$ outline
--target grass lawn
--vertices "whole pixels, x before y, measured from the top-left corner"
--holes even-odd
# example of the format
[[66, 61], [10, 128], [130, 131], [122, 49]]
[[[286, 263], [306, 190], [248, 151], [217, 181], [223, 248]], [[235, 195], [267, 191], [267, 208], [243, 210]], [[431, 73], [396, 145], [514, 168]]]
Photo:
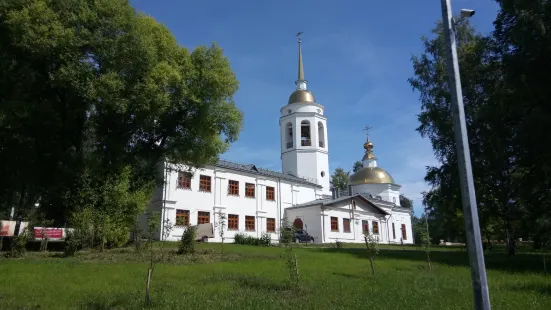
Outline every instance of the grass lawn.
[[[158, 309], [396, 309], [472, 309], [472, 291], [466, 251], [437, 249], [432, 252], [433, 270], [429, 272], [425, 265], [425, 254], [414, 247], [384, 246], [376, 260], [376, 277], [371, 276], [370, 265], [363, 248], [348, 246], [342, 249], [302, 247], [296, 248], [302, 287], [298, 290], [290, 290], [287, 284], [288, 270], [280, 256], [284, 249], [277, 247], [264, 248], [229, 244], [224, 246], [225, 254], [220, 255], [220, 244], [199, 244], [199, 254], [185, 257], [167, 253], [175, 250], [171, 243], [165, 251], [164, 262], [155, 266], [151, 286], [151, 308]], [[62, 258], [54, 253], [29, 253], [22, 259], [0, 259], [0, 309], [144, 309], [145, 279], [148, 266], [148, 256], [134, 252], [131, 247], [102, 253], [84, 252], [73, 258]], [[524, 252], [512, 258], [506, 257], [502, 251], [486, 255], [491, 301], [494, 309], [551, 309], [551, 277], [542, 274], [542, 256]]]

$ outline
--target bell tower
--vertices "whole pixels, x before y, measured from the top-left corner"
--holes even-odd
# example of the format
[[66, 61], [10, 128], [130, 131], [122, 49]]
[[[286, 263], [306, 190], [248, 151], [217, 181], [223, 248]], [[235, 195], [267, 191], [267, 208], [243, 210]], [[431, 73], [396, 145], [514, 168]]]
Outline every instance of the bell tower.
[[317, 103], [312, 92], [307, 89], [307, 82], [304, 77], [302, 50], [301, 32], [297, 33], [298, 41], [298, 78], [295, 83], [297, 88], [290, 96], [287, 104], [281, 108], [280, 127], [282, 172], [309, 179], [322, 186], [324, 194], [330, 194], [330, 177], [328, 157], [327, 120], [324, 114], [324, 107]]

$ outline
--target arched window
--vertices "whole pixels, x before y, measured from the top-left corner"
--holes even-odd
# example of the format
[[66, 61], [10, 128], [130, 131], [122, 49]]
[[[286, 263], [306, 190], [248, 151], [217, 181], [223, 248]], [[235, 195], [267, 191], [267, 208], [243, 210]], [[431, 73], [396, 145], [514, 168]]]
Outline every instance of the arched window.
[[321, 148], [325, 148], [325, 142], [324, 127], [322, 122], [318, 122], [318, 131], [319, 147]]
[[290, 122], [286, 124], [285, 131], [285, 136], [286, 148], [288, 149], [293, 147], [293, 132], [292, 123]]
[[311, 137], [310, 126], [310, 122], [306, 120], [303, 120], [301, 123], [301, 146], [311, 146]]

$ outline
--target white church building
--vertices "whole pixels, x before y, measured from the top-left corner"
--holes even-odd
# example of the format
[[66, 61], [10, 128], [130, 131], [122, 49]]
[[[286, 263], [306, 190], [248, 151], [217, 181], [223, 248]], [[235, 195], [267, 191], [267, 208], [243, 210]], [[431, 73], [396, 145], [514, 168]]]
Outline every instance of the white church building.
[[[232, 242], [236, 232], [259, 238], [264, 233], [270, 234], [274, 243], [279, 241], [279, 227], [284, 217], [297, 228], [304, 229], [313, 237], [315, 243], [331, 243], [337, 241], [355, 243], [364, 242], [363, 232], [368, 229], [382, 243], [413, 243], [411, 210], [400, 206], [400, 187], [388, 173], [377, 165], [372, 142], [368, 140], [364, 145], [363, 168], [351, 174], [346, 192], [332, 191], [330, 187], [328, 128], [323, 106], [316, 101], [312, 92], [307, 89], [307, 82], [304, 77], [301, 43], [299, 38], [298, 78], [295, 91], [290, 95], [288, 103], [281, 108], [280, 126], [282, 171], [273, 171], [250, 164], [219, 160], [216, 164], [189, 172], [178, 165], [166, 163], [162, 166], [165, 182], [157, 190], [146, 212], [161, 212], [161, 224], [160, 239], [178, 241], [188, 225], [211, 223], [214, 231], [213, 238], [209, 238], [208, 242], [221, 242], [216, 219], [222, 212], [226, 218], [225, 242]], [[164, 226], [168, 221], [173, 228], [165, 239]]]

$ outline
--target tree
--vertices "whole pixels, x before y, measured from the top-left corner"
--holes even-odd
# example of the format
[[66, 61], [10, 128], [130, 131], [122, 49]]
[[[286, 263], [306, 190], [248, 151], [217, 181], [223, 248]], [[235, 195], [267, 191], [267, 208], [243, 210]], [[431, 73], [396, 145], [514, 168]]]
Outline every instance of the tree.
[[363, 168], [363, 163], [360, 161], [356, 161], [354, 164], [353, 168], [353, 172], [356, 172], [362, 168]]
[[400, 201], [400, 206], [404, 208], [406, 208], [412, 210], [413, 208], [413, 202], [412, 200], [407, 198], [405, 195], [401, 194], [400, 195], [399, 197]]
[[227, 221], [227, 217], [226, 214], [221, 211], [223, 210], [219, 210], [216, 214], [217, 214], [217, 218], [216, 227], [218, 230], [219, 235], [221, 239], [221, 252], [223, 252], [223, 248], [225, 237]]
[[350, 173], [351, 172], [346, 172], [341, 168], [336, 168], [334, 172], [331, 176], [331, 188], [333, 189], [346, 190]]
[[77, 206], [106, 210], [112, 214], [125, 215], [115, 221], [127, 223], [125, 216], [133, 217], [144, 208], [143, 204], [132, 207], [132, 215], [126, 202], [111, 203], [104, 197], [111, 195], [104, 185], [122, 179], [128, 185], [124, 190], [136, 201], [144, 195], [150, 195], [154, 182], [161, 182], [156, 176], [156, 164], [164, 159], [194, 167], [199, 167], [212, 162], [237, 139], [242, 123], [242, 114], [235, 106], [232, 98], [239, 85], [227, 59], [217, 45], [197, 47], [192, 53], [178, 44], [167, 28], [150, 17], [136, 12], [127, 1], [102, 0], [90, 2], [77, 1], [5, 0], [0, 6], [0, 211], [15, 206], [18, 214], [26, 214], [40, 197], [40, 207], [49, 219], [54, 219], [57, 225], [64, 225]]
[[374, 276], [375, 275], [374, 262], [374, 257], [379, 254], [377, 253], [379, 252], [378, 245], [378, 241], [376, 237], [368, 230], [364, 232], [364, 239], [366, 247], [366, 250], [368, 254], [372, 271], [372, 275]]
[[546, 86], [551, 82], [551, 78], [545, 74], [551, 67], [545, 55], [551, 46], [549, 35], [551, 28], [551, 2], [543, 0], [524, 1], [497, 0], [500, 10], [494, 23], [495, 29], [493, 33], [496, 57], [500, 60], [501, 78], [501, 92], [495, 101], [499, 103], [503, 112], [507, 115], [507, 125], [512, 129], [511, 142], [506, 146], [513, 150], [517, 167], [510, 177], [517, 183], [514, 193], [518, 211], [510, 216], [523, 219], [524, 225], [515, 227], [534, 237], [535, 246], [540, 246], [551, 226], [551, 192], [547, 189], [551, 188], [551, 153], [544, 147], [551, 142], [551, 138], [546, 133], [551, 130], [549, 101], [551, 90]]
[[[515, 187], [512, 176], [516, 165], [514, 151], [509, 146], [514, 135], [506, 109], [501, 109], [499, 95], [502, 91], [500, 84], [502, 75], [499, 61], [494, 56], [494, 41], [477, 33], [465, 19], [457, 19], [458, 55], [460, 64], [469, 144], [480, 217], [482, 227], [492, 216], [501, 218], [508, 240], [513, 240], [513, 228], [518, 217], [518, 202], [514, 199]], [[429, 194], [434, 194], [432, 199], [427, 200], [429, 211], [447, 217], [448, 221], [462, 220], [462, 212], [453, 125], [451, 117], [451, 99], [448, 82], [442, 24], [439, 22], [433, 31], [434, 39], [422, 38], [426, 52], [419, 57], [413, 57], [415, 77], [409, 80], [412, 87], [420, 93], [421, 111], [419, 117], [420, 125], [417, 130], [431, 141], [436, 157], [440, 163], [440, 167], [428, 167], [425, 180], [433, 187]]]

